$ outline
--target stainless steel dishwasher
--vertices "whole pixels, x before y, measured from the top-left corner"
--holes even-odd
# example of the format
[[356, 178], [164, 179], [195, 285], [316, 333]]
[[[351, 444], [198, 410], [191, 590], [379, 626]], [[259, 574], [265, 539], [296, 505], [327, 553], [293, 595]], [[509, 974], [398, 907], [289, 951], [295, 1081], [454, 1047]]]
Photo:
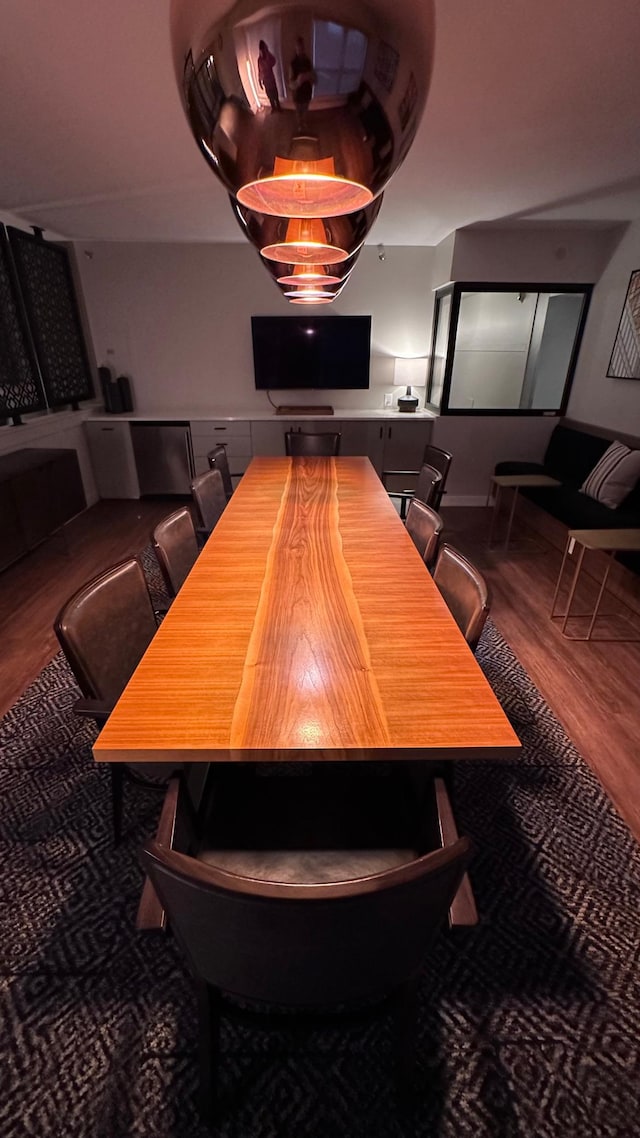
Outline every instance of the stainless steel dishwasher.
[[131, 435], [141, 496], [150, 495], [177, 494], [186, 495], [190, 494], [190, 483], [195, 474], [189, 424], [185, 422], [173, 421], [169, 422], [157, 422], [131, 423]]

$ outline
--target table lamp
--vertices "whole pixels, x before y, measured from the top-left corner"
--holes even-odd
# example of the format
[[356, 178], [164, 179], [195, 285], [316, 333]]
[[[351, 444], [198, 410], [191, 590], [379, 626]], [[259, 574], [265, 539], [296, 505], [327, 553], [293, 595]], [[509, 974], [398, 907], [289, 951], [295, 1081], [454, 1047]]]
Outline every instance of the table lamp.
[[406, 393], [398, 398], [397, 406], [399, 412], [415, 412], [418, 406], [419, 399], [412, 393], [412, 385], [422, 387], [426, 386], [427, 360], [425, 356], [420, 358], [396, 358], [394, 366], [394, 386], [406, 386]]

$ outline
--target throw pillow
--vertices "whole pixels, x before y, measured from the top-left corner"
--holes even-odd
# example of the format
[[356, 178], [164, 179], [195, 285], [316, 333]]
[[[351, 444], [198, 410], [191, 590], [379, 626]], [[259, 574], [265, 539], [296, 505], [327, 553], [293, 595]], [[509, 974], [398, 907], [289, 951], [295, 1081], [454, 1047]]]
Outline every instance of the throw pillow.
[[631, 491], [640, 477], [640, 450], [633, 450], [618, 441], [614, 441], [609, 447], [583, 483], [581, 491], [610, 508], [615, 509]]

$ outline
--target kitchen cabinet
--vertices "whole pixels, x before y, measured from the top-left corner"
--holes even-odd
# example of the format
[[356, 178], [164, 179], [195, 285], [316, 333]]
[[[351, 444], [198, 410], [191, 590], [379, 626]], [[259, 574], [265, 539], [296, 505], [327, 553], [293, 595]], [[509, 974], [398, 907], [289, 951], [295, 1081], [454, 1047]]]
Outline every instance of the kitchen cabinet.
[[[432, 427], [432, 420], [421, 419], [417, 420], [412, 419], [406, 422], [398, 420], [384, 423], [382, 427], [383, 455], [383, 471], [392, 469], [419, 470], [421, 465], [425, 446], [431, 441]], [[404, 477], [386, 478], [387, 489], [392, 490], [412, 489], [417, 479]]]
[[84, 425], [87, 437], [92, 465], [97, 488], [100, 498], [113, 498], [136, 499], [140, 497], [139, 486], [129, 421], [121, 420], [107, 423], [86, 421]]
[[249, 464], [253, 455], [252, 446], [252, 423], [247, 420], [196, 420], [190, 423], [193, 457], [196, 474], [204, 473], [208, 468], [207, 454], [217, 445], [223, 444], [226, 449], [234, 488]]
[[0, 569], [5, 567], [36, 546], [87, 506], [76, 451], [64, 449], [34, 449], [11, 452], [0, 457]]

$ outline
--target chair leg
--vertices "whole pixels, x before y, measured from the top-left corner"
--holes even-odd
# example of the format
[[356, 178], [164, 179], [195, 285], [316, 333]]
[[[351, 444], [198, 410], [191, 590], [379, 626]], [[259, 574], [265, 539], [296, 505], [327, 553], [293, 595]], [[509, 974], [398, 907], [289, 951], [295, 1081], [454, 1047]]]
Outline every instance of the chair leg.
[[217, 1075], [220, 1047], [220, 995], [218, 990], [199, 980], [197, 987], [199, 1030], [199, 1092], [198, 1105], [203, 1121], [211, 1127], [215, 1124], [218, 1111], [218, 1102], [216, 1090]]
[[123, 790], [124, 770], [122, 764], [112, 763], [110, 766], [112, 809], [112, 818], [114, 841], [114, 845], [118, 846], [121, 840], [122, 826], [123, 800]]
[[396, 994], [394, 1008], [395, 1063], [397, 1092], [400, 1105], [409, 1111], [415, 1104], [415, 1092], [414, 1081], [417, 1034], [417, 999], [418, 979], [414, 978], [403, 985]]
[[400, 517], [402, 521], [406, 520], [408, 504], [408, 500], [406, 497], [402, 497], [400, 505]]

